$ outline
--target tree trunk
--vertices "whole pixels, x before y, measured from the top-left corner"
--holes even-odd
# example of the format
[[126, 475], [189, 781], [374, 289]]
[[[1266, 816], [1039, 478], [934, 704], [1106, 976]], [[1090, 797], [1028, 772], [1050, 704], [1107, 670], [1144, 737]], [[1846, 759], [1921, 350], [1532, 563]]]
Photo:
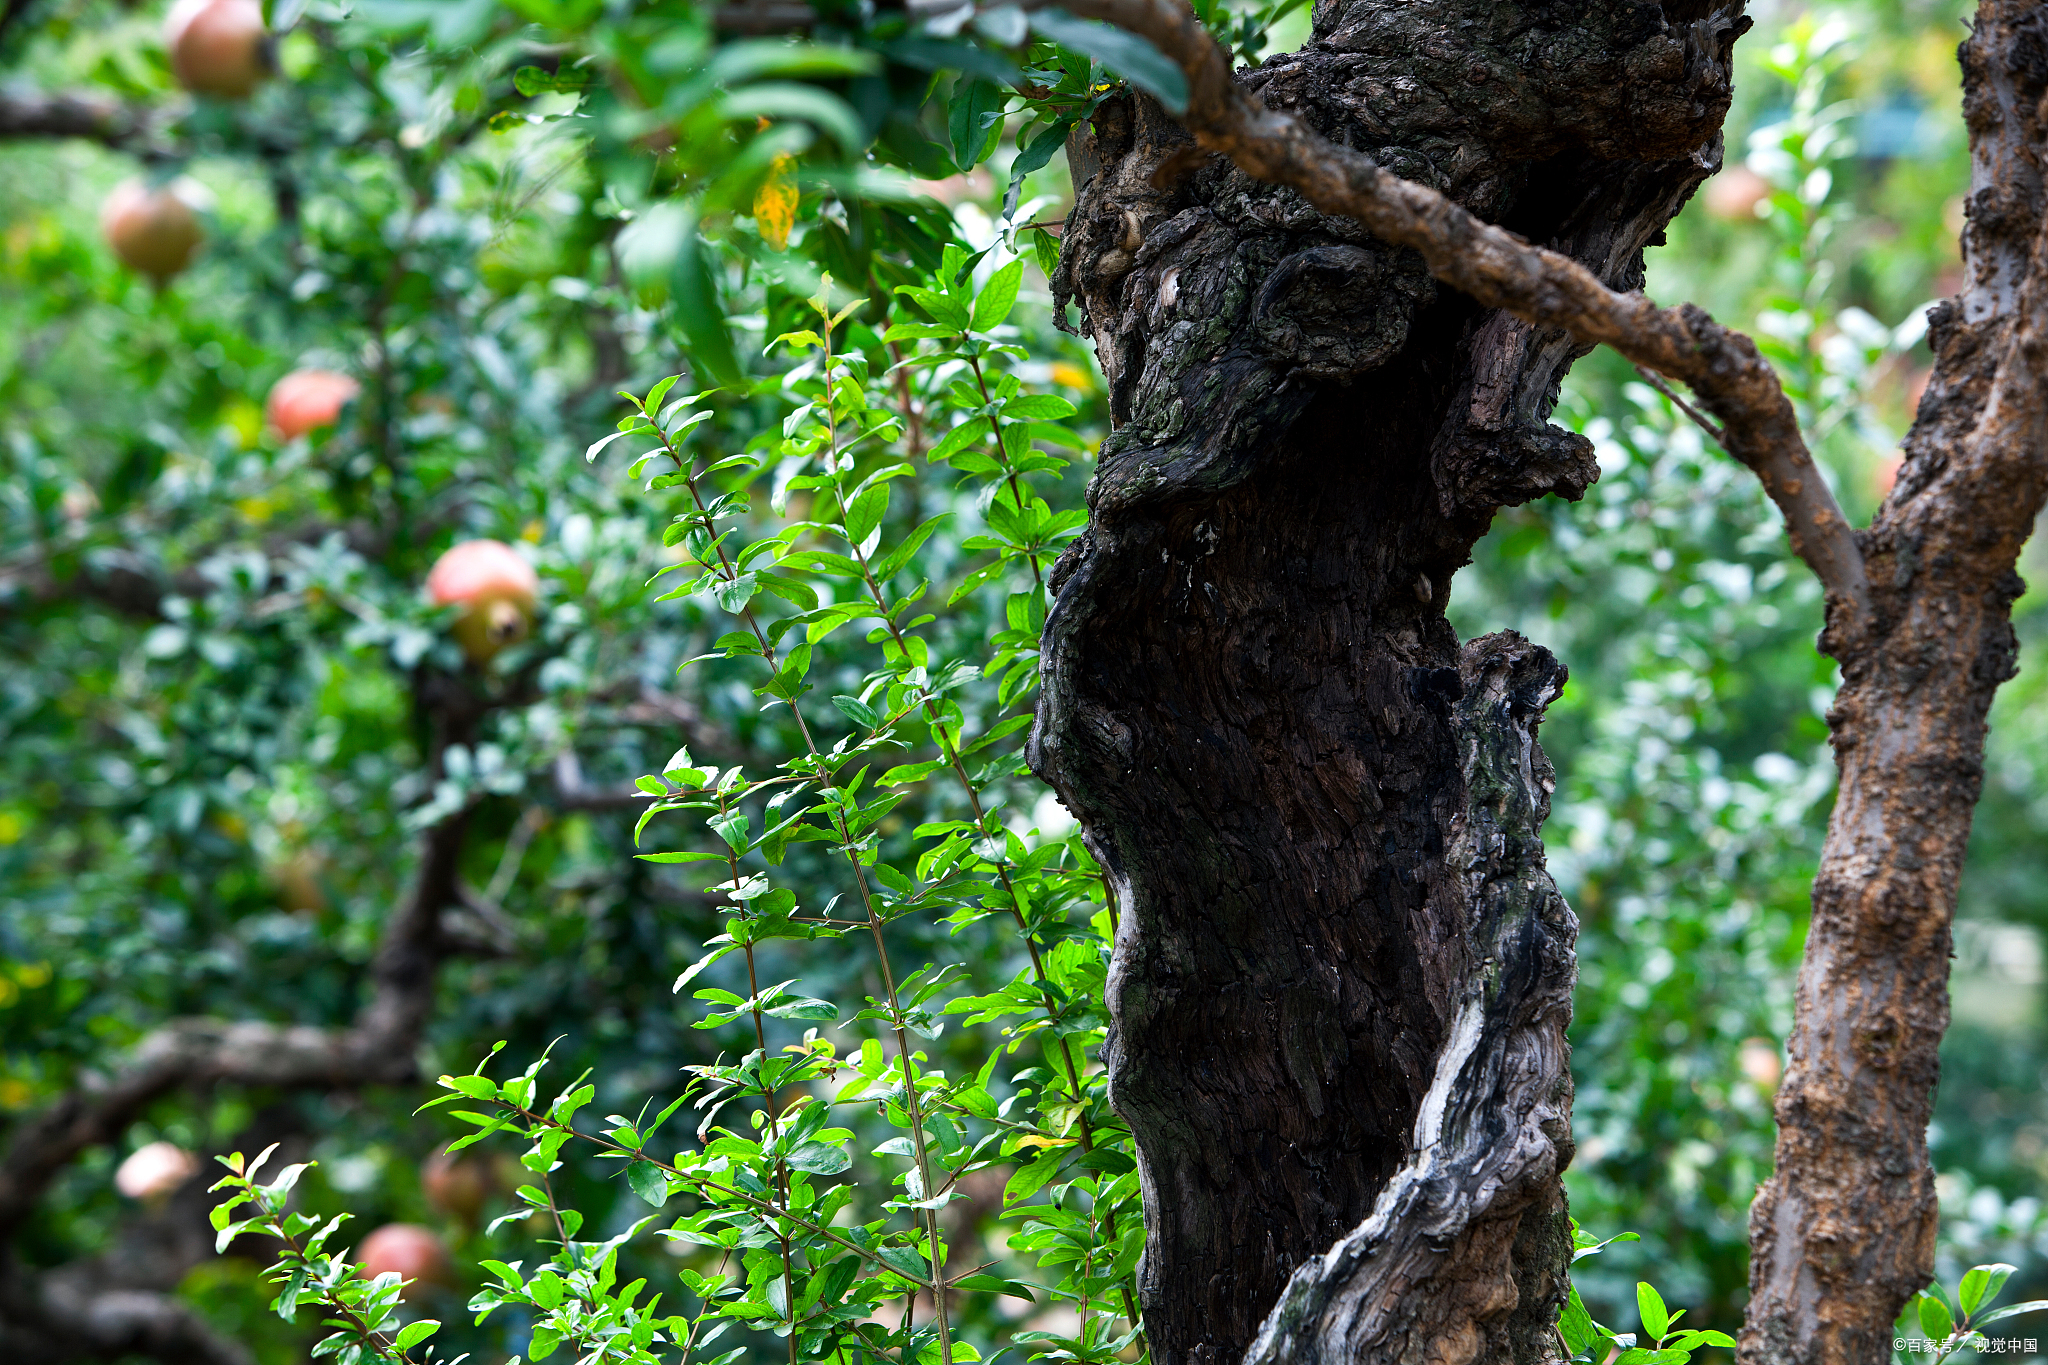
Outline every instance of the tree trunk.
[[[1137, 1135], [1149, 1228], [1140, 1284], [1148, 1334], [1159, 1365], [1258, 1360], [1502, 1362], [1550, 1359], [1569, 1252], [1559, 1172], [1570, 1156], [1567, 1046], [1574, 923], [1543, 869], [1539, 830], [1551, 782], [1533, 731], [1564, 670], [1511, 634], [1460, 645], [1443, 615], [1449, 582], [1497, 508], [1552, 492], [1576, 498], [1597, 474], [1587, 441], [1545, 423], [1574, 343], [1436, 286], [1417, 258], [1199, 151], [1154, 103], [1138, 97], [1106, 103], [1073, 147], [1079, 185], [1055, 287], [1078, 302], [1109, 379], [1116, 430], [1102, 448], [1087, 531], [1054, 572], [1033, 763], [1080, 819], [1121, 900], [1121, 930], [1109, 985], [1111, 1098]], [[1240, 76], [1262, 99], [1489, 219], [1575, 257], [1616, 289], [1640, 286], [1642, 251], [1719, 160], [1732, 42], [1747, 25], [1736, 3], [1321, 2], [1312, 45]]]
[[2016, 646], [2008, 609], [2023, 587], [2013, 567], [2048, 493], [2048, 264], [2044, 259], [2044, 160], [2048, 138], [2048, 6], [2017, 0], [1981, 4], [1973, 36], [1961, 48], [1973, 171], [1964, 244], [1968, 287], [1930, 315], [1936, 363], [1894, 490], [1863, 540], [1875, 616], [1867, 633], [1832, 623], [1823, 643], [1843, 664], [1845, 681], [1831, 718], [1841, 782], [1813, 894], [1813, 920], [1798, 986], [1788, 1074], [1778, 1097], [1776, 1169], [1752, 1211], [1751, 1303], [1740, 1349], [1743, 1362], [1795, 1365], [1883, 1361], [1900, 1307], [1933, 1276], [1937, 1206], [1925, 1140], [1947, 1011], [1951, 923], [1973, 807], [1980, 793], [1986, 717], [1996, 687], [2013, 674]]

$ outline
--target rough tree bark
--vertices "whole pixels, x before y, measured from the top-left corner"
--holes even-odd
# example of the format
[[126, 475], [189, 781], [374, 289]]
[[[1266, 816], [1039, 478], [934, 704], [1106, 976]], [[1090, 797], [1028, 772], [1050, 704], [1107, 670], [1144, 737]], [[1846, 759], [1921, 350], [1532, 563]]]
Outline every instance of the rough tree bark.
[[[1570, 1155], [1567, 1047], [1574, 922], [1544, 873], [1538, 832], [1550, 785], [1533, 730], [1564, 671], [1541, 650], [1507, 635], [1460, 645], [1443, 616], [1449, 581], [1498, 508], [1552, 492], [1576, 498], [1597, 473], [1586, 441], [1545, 423], [1563, 371], [1588, 342], [1438, 288], [1423, 257], [1224, 160], [1145, 98], [1106, 104], [1073, 150], [1084, 167], [1055, 285], [1079, 305], [1108, 377], [1117, 429], [1102, 448], [1087, 532], [1055, 570], [1033, 762], [1080, 818], [1124, 905], [1110, 986], [1112, 1099], [1137, 1135], [1149, 1220], [1141, 1283], [1148, 1334], [1160, 1365], [1259, 1359], [1487, 1362], [1549, 1359], [1568, 1250], [1559, 1172]], [[1639, 286], [1642, 251], [1718, 162], [1739, 3], [1322, 2], [1311, 46], [1239, 76], [1268, 108], [1576, 261], [1612, 290]]]
[[1751, 1304], [1741, 1344], [1744, 1362], [1841, 1365], [1885, 1359], [1896, 1313], [1933, 1273], [1937, 1206], [1925, 1139], [1947, 1010], [1951, 925], [1972, 811], [1980, 794], [1986, 718], [1995, 689], [2015, 671], [2016, 644], [2008, 609], [2023, 587], [2013, 567], [2048, 493], [2048, 200], [2048, 9], [2034, 0], [1987, 0], [1961, 53], [1973, 165], [1964, 248], [1968, 285], [1930, 314], [1936, 363], [1895, 488], [1862, 541], [1874, 607], [1867, 632], [1831, 625], [1823, 644], [1843, 663], [1844, 683], [1830, 718], [1841, 781], [1819, 870], [1785, 1082], [1777, 1097], [1776, 1171], [1752, 1210]]
[[[1823, 648], [1843, 663], [1845, 686], [1831, 719], [1843, 783], [1823, 854], [1786, 1085], [1780, 1090], [1778, 1167], [1754, 1210], [1752, 1298], [1739, 1355], [1747, 1363], [1882, 1360], [1896, 1311], [1931, 1274], [1935, 1209], [1923, 1138], [1946, 1007], [1948, 936], [1992, 693], [2013, 669], [2017, 556], [2048, 494], [2048, 11], [2035, 0], [1987, 0], [1961, 56], [1974, 163], [1965, 294], [1934, 310], [1936, 374], [1907, 445], [1907, 469], [1869, 532], [1851, 530], [1813, 466], [1781, 388], [1753, 345], [1690, 306], [1664, 311], [1569, 252], [1551, 251], [1481, 219], [1528, 222], [1384, 170], [1406, 150], [1372, 146], [1265, 72], [1239, 82], [1180, 0], [1067, 0], [1067, 7], [1144, 35], [1183, 68], [1191, 88], [1186, 124], [1202, 148], [1418, 254], [1431, 274], [1481, 302], [1582, 345], [1603, 344], [1693, 389], [1729, 452], [1757, 473], [1828, 596]], [[1071, 226], [1064, 271], [1090, 313], [1126, 418], [1166, 412], [1106, 449], [1091, 525], [1049, 626], [1039, 760], [1084, 817], [1130, 904], [1111, 995], [1124, 1036], [1110, 1049], [1114, 1088], [1144, 1147], [1155, 1255], [1191, 1281], [1147, 1270], [1148, 1309], [1165, 1350], [1198, 1359], [1227, 1353], [1194, 1301], [1219, 1298], [1218, 1248], [1296, 1193], [1317, 1158], [1298, 1148], [1218, 1199], [1216, 1161], [1259, 1147], [1231, 1121], [1272, 1122], [1274, 1105], [1307, 1099], [1286, 1026], [1304, 1009], [1297, 981], [1320, 960], [1341, 987], [1359, 974], [1327, 920], [1322, 885], [1239, 886], [1236, 797], [1246, 789], [1281, 812], [1327, 795], [1302, 760], [1343, 733], [1255, 728], [1272, 710], [1229, 689], [1351, 621], [1310, 600], [1280, 620], [1256, 588], [1217, 592], [1212, 566], [1190, 564], [1178, 593], [1127, 548], [1157, 549], [1169, 572], [1187, 507], [1247, 498], [1261, 512], [1272, 460], [1299, 459], [1300, 413], [1269, 407], [1272, 442], [1248, 442], [1214, 420], [1240, 394], [1213, 373], [1238, 354], [1211, 340], [1204, 363], [1148, 370], [1176, 334], [1146, 330], [1179, 294], [1138, 214], [1113, 198], [1124, 146], [1112, 144]], [[1414, 1153], [1363, 1224], [1296, 1274], [1258, 1339], [1254, 1360], [1464, 1360], [1548, 1352], [1526, 1323], [1537, 1257], [1517, 1245], [1510, 1287], [1499, 1257], [1472, 1256], [1476, 1230], [1505, 1217], [1542, 1162], [1514, 1162], [1478, 1123], [1462, 1139], [1442, 1111], [1492, 1119], [1492, 1133], [1527, 1133], [1542, 1107], [1526, 1083], [1474, 1099], [1470, 1051], [1454, 1029], [1415, 1127]], [[1234, 912], [1263, 893], [1324, 931], [1261, 960], [1275, 942]], [[1411, 506], [1380, 497], [1390, 471], [1335, 469], [1315, 508], [1360, 506], [1345, 481], [1372, 483], [1371, 513], [1398, 518]], [[1383, 578], [1413, 524], [1374, 538], [1361, 580], [1392, 605]], [[1428, 450], [1446, 519], [1476, 464], [1445, 463], [1441, 437]], [[1728, 13], [1665, 4], [1665, 22], [1732, 38]], [[1169, 849], [1141, 823], [1146, 808], [1206, 823]], [[1219, 984], [1251, 998], [1252, 1027], [1239, 1000], [1203, 1021], [1186, 1003]], [[1398, 1057], [1372, 1072], [1383, 1108], [1413, 1091]], [[1318, 7], [1319, 57], [1340, 49], [1346, 12]], [[1313, 842], [1287, 861], [1261, 845], [1255, 853], [1282, 874], [1329, 851]], [[1411, 867], [1469, 847], [1454, 837], [1405, 850]], [[1430, 66], [1456, 44], [1413, 42], [1405, 71]], [[1363, 694], [1350, 674], [1311, 683], [1316, 699]], [[1243, 290], [1205, 308], [1228, 327], [1245, 316]], [[1121, 591], [1160, 616], [1153, 635], [1114, 598]], [[1215, 554], [1218, 518], [1195, 522], [1201, 555]], [[1235, 740], [1252, 781], [1217, 758]], [[1456, 802], [1424, 836], [1460, 828]], [[1392, 396], [1416, 404], [1432, 392], [1420, 381]], [[1484, 357], [1484, 328], [1454, 362]], [[1125, 190], [1142, 207], [1143, 157]], [[1421, 81], [1423, 103], [1442, 97], [1442, 78]], [[1505, 1334], [1490, 1330], [1521, 1291]], [[1369, 268], [1353, 257], [1339, 287]]]

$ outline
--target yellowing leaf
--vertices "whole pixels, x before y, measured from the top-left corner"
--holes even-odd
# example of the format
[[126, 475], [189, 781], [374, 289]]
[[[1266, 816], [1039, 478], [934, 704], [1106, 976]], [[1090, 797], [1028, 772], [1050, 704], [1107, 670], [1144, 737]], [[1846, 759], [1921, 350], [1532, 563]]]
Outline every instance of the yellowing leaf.
[[1049, 1137], [1038, 1134], [1031, 1134], [1020, 1139], [1017, 1145], [1020, 1150], [1024, 1148], [1049, 1148], [1073, 1145], [1074, 1139]]
[[768, 175], [757, 194], [754, 205], [754, 213], [760, 233], [769, 246], [778, 251], [785, 249], [793, 226], [800, 197], [795, 177], [796, 159], [792, 154], [786, 152], [775, 155]]

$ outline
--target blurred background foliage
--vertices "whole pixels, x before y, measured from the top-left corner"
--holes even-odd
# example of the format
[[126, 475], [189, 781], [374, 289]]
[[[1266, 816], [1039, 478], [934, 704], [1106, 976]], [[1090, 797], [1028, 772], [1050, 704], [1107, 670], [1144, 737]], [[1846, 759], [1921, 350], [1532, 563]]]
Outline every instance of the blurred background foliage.
[[[1041, 269], [1051, 234], [1005, 228], [1060, 220], [1071, 193], [1057, 144], [1110, 74], [1007, 32], [935, 36], [898, 11], [816, 0], [801, 46], [771, 36], [775, 6], [569, 0], [374, 0], [273, 4], [280, 73], [245, 103], [188, 98], [170, 77], [157, 5], [45, 0], [0, 34], [5, 90], [88, 90], [150, 115], [99, 137], [0, 141], [0, 867], [0, 1125], [19, 1123], [171, 1017], [209, 1013], [342, 1027], [356, 1008], [382, 923], [407, 886], [421, 813], [475, 799], [463, 870], [513, 926], [503, 950], [445, 965], [424, 1069], [465, 1071], [493, 1040], [599, 1074], [600, 1104], [628, 1111], [717, 1046], [668, 989], [718, 923], [695, 883], [631, 858], [634, 804], [615, 794], [688, 741], [702, 758], [778, 751], [788, 739], [734, 671], [675, 672], [727, 627], [694, 601], [657, 601], [664, 516], [582, 452], [620, 413], [613, 393], [685, 367], [705, 385], [778, 372], [762, 354], [829, 272], [877, 324], [893, 287], [923, 280], [948, 241], [1034, 261], [1012, 326], [1026, 388], [1066, 396], [1091, 441], [1107, 428], [1093, 355], [1055, 327]], [[1573, 673], [1543, 732], [1561, 779], [1549, 832], [1556, 874], [1582, 920], [1574, 1214], [1592, 1232], [1640, 1231], [1584, 1276], [1596, 1317], [1625, 1323], [1639, 1274], [1704, 1323], [1732, 1328], [1745, 1296], [1747, 1202], [1771, 1160], [1770, 1108], [1833, 772], [1824, 737], [1834, 669], [1813, 651], [1820, 602], [1753, 481], [1627, 367], [1603, 352], [1578, 365], [1560, 413], [1598, 443], [1603, 477], [1583, 500], [1506, 511], [1452, 594], [1461, 634], [1513, 626], [1553, 649]], [[1695, 300], [1768, 344], [1852, 516], [1874, 510], [1927, 367], [1920, 312], [1954, 287], [1967, 164], [1954, 53], [1968, 8], [1957, 0], [1865, 0], [1828, 6], [1765, 2], [1742, 43], [1724, 169], [1650, 256], [1654, 297]], [[2040, 591], [2018, 604], [2023, 673], [2001, 693], [1958, 924], [1955, 1005], [1932, 1144], [1944, 1199], [1943, 1273], [1990, 1258], [2020, 1263], [2020, 1298], [2048, 1288], [2048, 1045], [2041, 1015], [2048, 900], [2048, 682]], [[164, 1099], [119, 1143], [75, 1162], [17, 1235], [12, 1254], [39, 1267], [106, 1250], [139, 1213], [110, 1183], [115, 1164], [147, 1141], [221, 1150], [258, 1121], [289, 1128], [322, 1163], [302, 1187], [307, 1205], [437, 1228], [472, 1288], [477, 1257], [506, 1254], [465, 1210], [427, 1198], [421, 1167], [454, 1126], [410, 1117], [423, 1092], [265, 1095], [227, 1089]], [[463, 666], [421, 584], [442, 549], [476, 535], [519, 544], [544, 579], [540, 632], [498, 663], [482, 736], [433, 773], [418, 688]], [[99, 237], [98, 205], [124, 177], [177, 172], [212, 191], [204, 254], [162, 291], [117, 264]], [[269, 1361], [297, 1359], [304, 1339], [263, 1311], [252, 1262], [226, 1257], [192, 1270], [178, 1291]], [[309, 364], [357, 375], [364, 389], [335, 429], [284, 441], [262, 414], [272, 381]], [[1215, 6], [1204, 14], [1247, 49], [1286, 50], [1306, 37], [1304, 8]], [[630, 1217], [630, 1196], [607, 1170], [570, 1164], [564, 1198], [608, 1226]], [[973, 559], [969, 508], [924, 551], [934, 581], [955, 581]], [[1018, 826], [1063, 836], [1063, 814], [1026, 779], [1005, 779]], [[773, 402], [724, 404], [732, 449], [781, 419]], [[811, 955], [804, 989], [858, 993], [860, 965]], [[911, 511], [960, 503], [937, 467], [908, 488]], [[1039, 489], [1060, 510], [1079, 507], [1086, 461]], [[1010, 950], [991, 937], [952, 943], [1003, 980]], [[1003, 629], [972, 600], [945, 629], [968, 641]], [[518, 1349], [517, 1324], [497, 1321], [478, 1349]], [[1015, 1325], [992, 1317], [971, 1330], [993, 1344]]]

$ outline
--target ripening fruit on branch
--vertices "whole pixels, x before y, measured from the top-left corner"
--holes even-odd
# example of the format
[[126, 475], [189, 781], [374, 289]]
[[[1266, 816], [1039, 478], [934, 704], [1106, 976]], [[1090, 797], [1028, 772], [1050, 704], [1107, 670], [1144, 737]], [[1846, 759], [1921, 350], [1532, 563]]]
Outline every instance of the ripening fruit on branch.
[[435, 605], [457, 605], [465, 609], [453, 628], [457, 641], [471, 662], [485, 664], [502, 649], [526, 637], [534, 616], [539, 580], [533, 568], [505, 543], [489, 539], [461, 542], [444, 553], [432, 568], [426, 586]]
[[288, 373], [272, 387], [265, 404], [266, 416], [271, 426], [287, 441], [319, 428], [335, 424], [346, 404], [360, 394], [360, 383], [349, 375], [319, 369], [304, 369]]
[[1772, 194], [1773, 188], [1765, 178], [1745, 165], [1738, 164], [1727, 168], [1707, 182], [1704, 193], [1705, 206], [1714, 217], [1731, 222], [1755, 222], [1757, 210]]
[[487, 1162], [473, 1156], [463, 1156], [440, 1152], [431, 1157], [422, 1165], [421, 1184], [426, 1201], [438, 1212], [470, 1224], [476, 1222], [496, 1183]]
[[358, 1252], [358, 1263], [365, 1277], [372, 1278], [388, 1271], [396, 1272], [408, 1282], [402, 1296], [411, 1299], [426, 1285], [450, 1285], [453, 1281], [453, 1265], [447, 1248], [439, 1236], [430, 1229], [414, 1224], [389, 1224], [378, 1228], [365, 1239]]
[[117, 1191], [128, 1198], [149, 1201], [163, 1199], [198, 1172], [199, 1162], [193, 1154], [168, 1141], [156, 1141], [144, 1145], [124, 1159], [115, 1172], [114, 1183]]
[[1743, 1041], [1738, 1054], [1738, 1065], [1745, 1078], [1762, 1090], [1774, 1090], [1782, 1079], [1783, 1063], [1777, 1044], [1766, 1038], [1751, 1038]]
[[209, 201], [203, 188], [187, 178], [182, 177], [154, 187], [141, 178], [131, 178], [114, 187], [101, 208], [101, 228], [107, 241], [124, 265], [150, 277], [159, 288], [188, 265], [205, 237], [198, 213]]
[[270, 36], [265, 28], [260, 0], [179, 0], [165, 20], [164, 38], [173, 72], [180, 84], [193, 92], [228, 99], [245, 99], [274, 69]]

